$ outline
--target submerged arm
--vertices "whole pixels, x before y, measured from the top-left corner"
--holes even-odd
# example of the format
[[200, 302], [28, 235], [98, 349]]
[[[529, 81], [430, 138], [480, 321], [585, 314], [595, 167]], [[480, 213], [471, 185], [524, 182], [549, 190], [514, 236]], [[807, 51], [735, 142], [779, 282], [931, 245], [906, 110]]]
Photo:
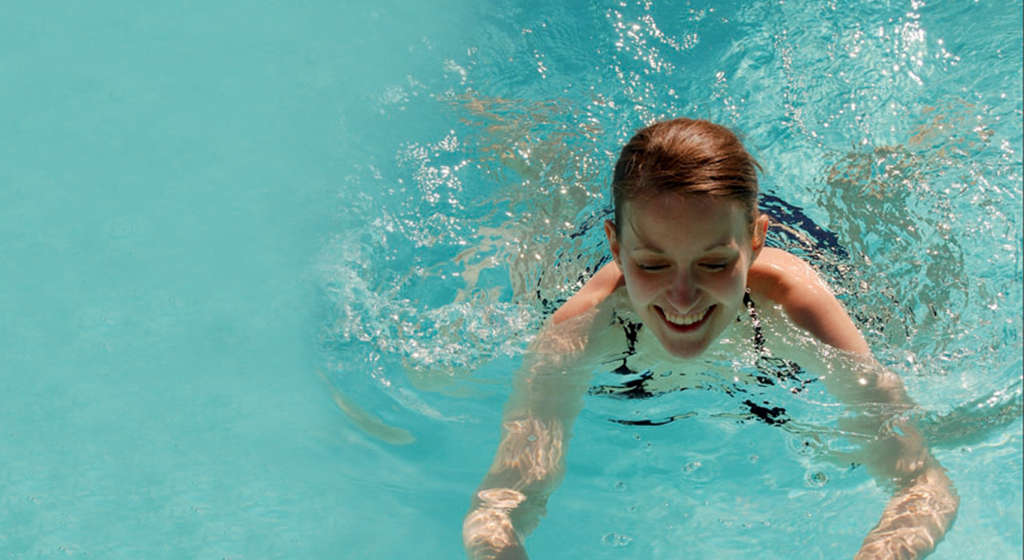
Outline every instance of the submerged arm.
[[543, 331], [517, 378], [513, 393], [503, 415], [501, 439], [494, 461], [475, 494], [463, 525], [463, 542], [471, 559], [526, 559], [523, 540], [536, 526], [546, 510], [547, 499], [561, 481], [565, 471], [565, 457], [572, 424], [581, 407], [588, 377], [574, 367], [573, 360], [580, 351], [580, 342], [573, 334], [574, 321]]
[[922, 437], [902, 415], [915, 406], [908, 395], [899, 376], [887, 370], [874, 359], [863, 337], [839, 302], [812, 268], [799, 258], [775, 249], [765, 249], [750, 273], [750, 288], [780, 304], [793, 323], [824, 344], [805, 344], [805, 356], [827, 373], [822, 379], [830, 392], [859, 414], [843, 426], [871, 440], [859, 458], [877, 479], [892, 484], [896, 489], [877, 524], [868, 534], [855, 558], [859, 560], [884, 559], [919, 559], [932, 552], [953, 522], [960, 501], [945, 471], [929, 451]]
[[537, 525], [546, 508], [547, 499], [564, 477], [566, 453], [572, 425], [582, 406], [582, 400], [590, 379], [585, 357], [588, 336], [597, 313], [594, 307], [614, 289], [615, 280], [609, 272], [601, 271], [555, 315], [533, 344], [516, 379], [514, 389], [503, 415], [501, 439], [494, 461], [475, 494], [463, 524], [463, 541], [469, 557], [474, 560], [511, 560], [527, 558], [522, 541]]
[[845, 430], [863, 437], [868, 441], [853, 458], [863, 463], [875, 478], [895, 490], [879, 520], [865, 538], [855, 560], [920, 559], [932, 552], [954, 521], [959, 504], [959, 498], [944, 469], [933, 456], [922, 436], [904, 414], [916, 406], [908, 396], [899, 377], [868, 356], [839, 352], [833, 352], [824, 381], [829, 390], [857, 412], [857, 416], [840, 421]]

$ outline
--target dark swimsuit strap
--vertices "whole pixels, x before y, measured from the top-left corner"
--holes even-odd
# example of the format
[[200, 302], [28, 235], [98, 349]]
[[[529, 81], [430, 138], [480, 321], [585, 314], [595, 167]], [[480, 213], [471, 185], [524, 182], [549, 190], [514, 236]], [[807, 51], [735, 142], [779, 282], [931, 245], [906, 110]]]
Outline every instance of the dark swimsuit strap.
[[[760, 318], [748, 290], [744, 295], [743, 301], [751, 318], [754, 330], [753, 343], [758, 356], [757, 367], [764, 372], [772, 372], [775, 378], [796, 380], [801, 383], [800, 388], [790, 389], [794, 392], [799, 392], [808, 381], [801, 380], [798, 374], [801, 370], [798, 364], [775, 357], [766, 349], [765, 338]], [[770, 378], [758, 375], [757, 379], [764, 384], [771, 384]]]
[[758, 354], [763, 354], [765, 347], [765, 338], [762, 329], [760, 319], [753, 301], [748, 290], [744, 293], [743, 302], [751, 318], [754, 331], [753, 341], [754, 347]]

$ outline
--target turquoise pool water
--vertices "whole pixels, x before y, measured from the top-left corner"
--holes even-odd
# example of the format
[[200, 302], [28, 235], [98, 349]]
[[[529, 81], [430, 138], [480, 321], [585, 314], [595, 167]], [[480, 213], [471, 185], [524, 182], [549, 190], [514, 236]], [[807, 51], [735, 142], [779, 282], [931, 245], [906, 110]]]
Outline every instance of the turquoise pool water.
[[[636, 127], [668, 115], [704, 116], [738, 129], [764, 167], [763, 189], [803, 217], [772, 241], [808, 255], [837, 288], [883, 362], [903, 375], [926, 433], [962, 495], [960, 518], [932, 558], [1021, 558], [1022, 200], [1021, 2], [579, 2], [403, 3], [184, 3], [160, 7], [118, 3], [9, 5], [0, 21], [0, 396], [0, 556], [14, 558], [458, 558], [462, 514], [493, 453], [506, 385], [537, 325], [604, 256], [599, 228], [612, 152]], [[883, 506], [886, 494], [860, 469], [837, 468], [805, 441], [828, 442], [835, 413], [825, 396], [766, 393], [764, 398], [787, 408], [803, 430], [782, 429], [751, 419], [733, 398], [711, 391], [684, 399], [639, 403], [591, 398], [575, 429], [567, 477], [528, 546], [534, 558], [849, 558]], [[687, 418], [659, 427], [624, 426], [608, 420], [683, 415]]]

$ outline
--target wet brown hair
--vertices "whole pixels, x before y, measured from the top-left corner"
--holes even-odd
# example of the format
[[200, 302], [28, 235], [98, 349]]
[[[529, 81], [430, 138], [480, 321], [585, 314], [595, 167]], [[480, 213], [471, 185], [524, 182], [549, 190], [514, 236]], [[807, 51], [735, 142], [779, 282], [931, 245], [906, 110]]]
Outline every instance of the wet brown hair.
[[730, 199], [740, 202], [749, 215], [748, 222], [752, 231], [758, 214], [757, 207], [758, 186], [757, 175], [760, 166], [748, 153], [736, 135], [725, 127], [703, 120], [678, 118], [656, 123], [638, 131], [623, 148], [614, 169], [612, 188], [616, 233], [621, 234], [622, 208], [626, 201], [649, 197], [669, 192], [685, 195], [700, 195]]

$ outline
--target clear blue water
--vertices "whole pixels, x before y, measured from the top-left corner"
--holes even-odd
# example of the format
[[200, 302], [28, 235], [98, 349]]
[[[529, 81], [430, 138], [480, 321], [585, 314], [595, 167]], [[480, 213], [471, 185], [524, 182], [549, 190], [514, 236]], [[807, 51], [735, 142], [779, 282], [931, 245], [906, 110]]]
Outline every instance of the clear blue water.
[[[809, 254], [853, 310], [880, 360], [903, 375], [928, 436], [963, 497], [959, 519], [933, 557], [1021, 558], [1022, 50], [1021, 2], [577, 2], [576, 4], [443, 2], [420, 8], [394, 1], [355, 6], [330, 3], [166, 6], [33, 4], [7, 7], [0, 23], [0, 309], [0, 556], [135, 558], [458, 558], [461, 524], [470, 494], [491, 461], [508, 380], [542, 317], [604, 256], [598, 229], [613, 151], [634, 129], [658, 117], [703, 116], [738, 129], [765, 169], [763, 187], [833, 234], [840, 248], [826, 250], [780, 235], [774, 242]], [[828, 399], [769, 393], [808, 429], [797, 433], [747, 419], [730, 399], [709, 391], [702, 400], [638, 403], [590, 399], [575, 431], [567, 476], [528, 547], [535, 558], [783, 558], [849, 558], [884, 504], [885, 494], [863, 471], [833, 467], [804, 441], [831, 442]], [[690, 418], [657, 428], [626, 427], [607, 419], [684, 413]]]

